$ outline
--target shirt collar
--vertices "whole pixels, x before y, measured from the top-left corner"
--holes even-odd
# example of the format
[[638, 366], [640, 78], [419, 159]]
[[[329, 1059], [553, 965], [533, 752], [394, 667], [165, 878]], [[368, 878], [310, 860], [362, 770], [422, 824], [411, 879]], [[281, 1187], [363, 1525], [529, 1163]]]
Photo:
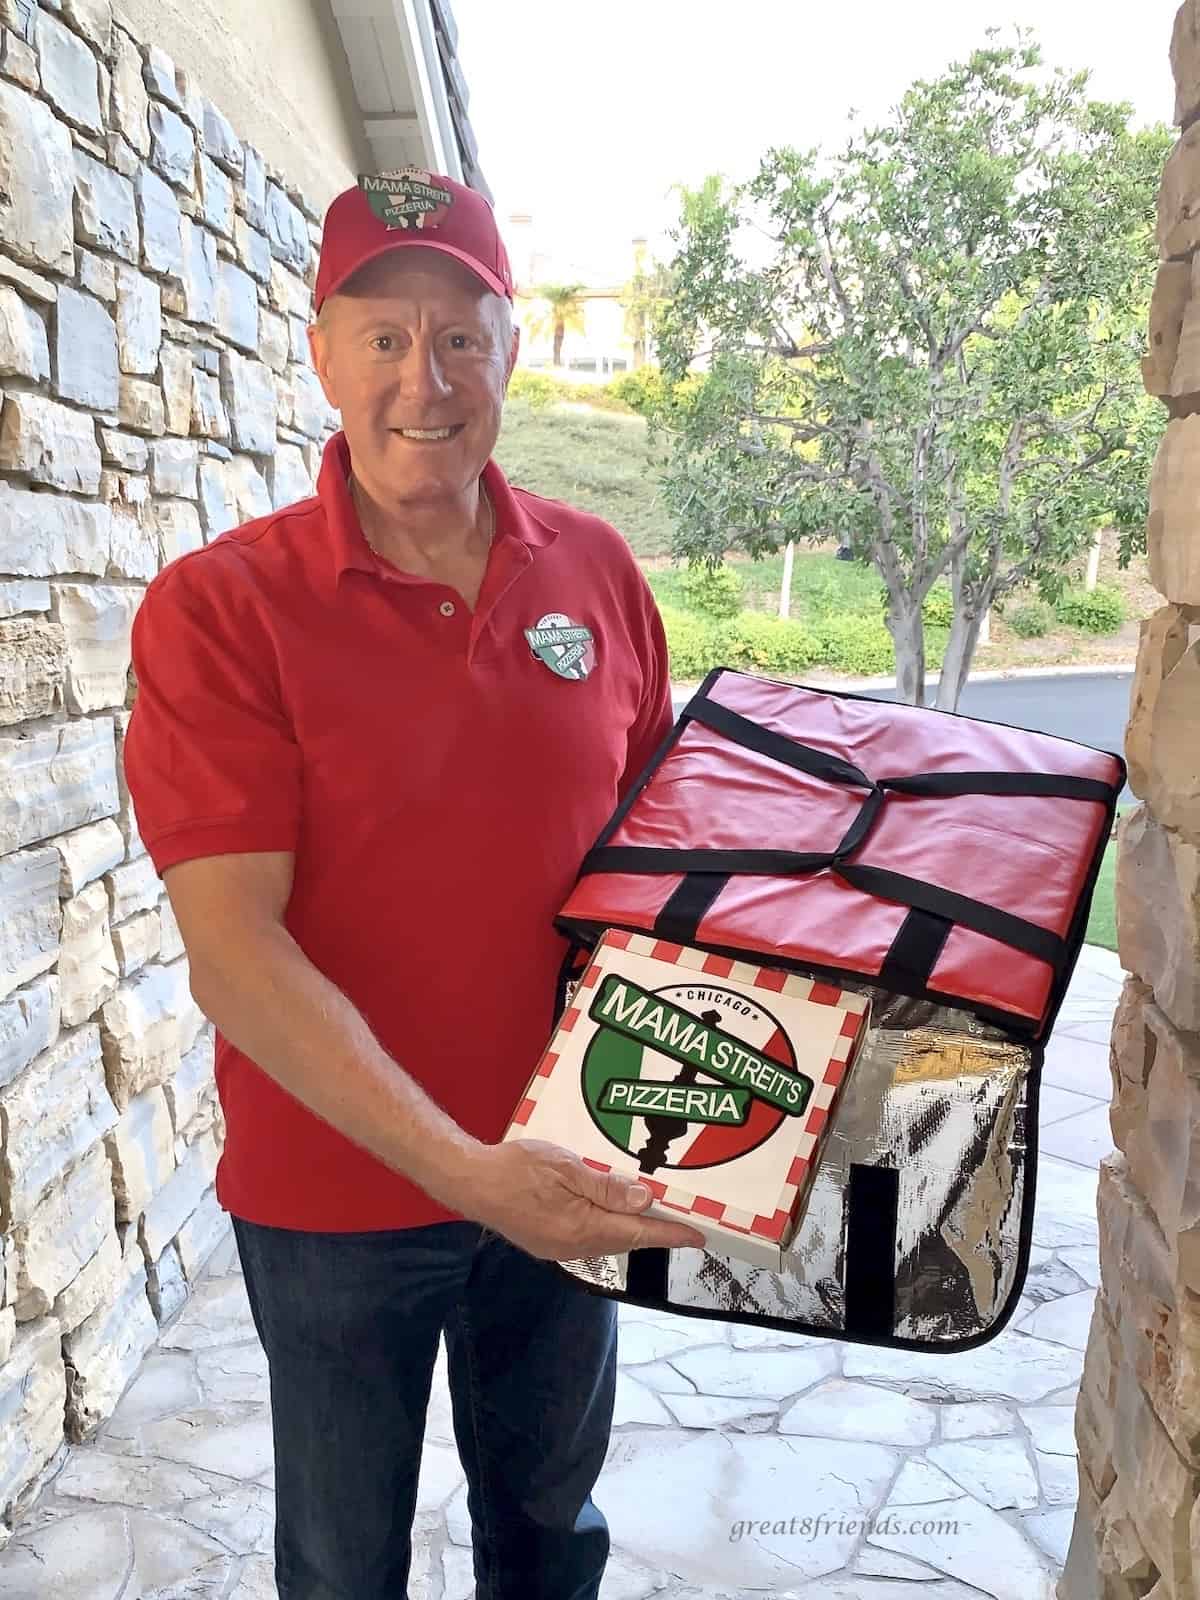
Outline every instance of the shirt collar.
[[[327, 527], [335, 584], [348, 569], [379, 574], [380, 563], [364, 537], [349, 486], [350, 456], [345, 434], [340, 431], [331, 437], [325, 448], [317, 488]], [[548, 546], [557, 538], [560, 530], [551, 505], [535, 513], [512, 489], [497, 463], [490, 459], [480, 477], [496, 512], [494, 544], [510, 538], [532, 550]]]

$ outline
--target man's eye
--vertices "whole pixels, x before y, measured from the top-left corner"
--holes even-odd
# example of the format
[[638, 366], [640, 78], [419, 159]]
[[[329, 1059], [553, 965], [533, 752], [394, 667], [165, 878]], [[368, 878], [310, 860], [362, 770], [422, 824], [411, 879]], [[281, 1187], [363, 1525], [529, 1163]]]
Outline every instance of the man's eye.
[[450, 342], [453, 348], [458, 349], [467, 349], [471, 343], [470, 337], [464, 334], [455, 334], [450, 337]]
[[389, 353], [394, 347], [394, 340], [392, 336], [388, 335], [378, 336], [371, 341], [372, 347], [382, 353]]

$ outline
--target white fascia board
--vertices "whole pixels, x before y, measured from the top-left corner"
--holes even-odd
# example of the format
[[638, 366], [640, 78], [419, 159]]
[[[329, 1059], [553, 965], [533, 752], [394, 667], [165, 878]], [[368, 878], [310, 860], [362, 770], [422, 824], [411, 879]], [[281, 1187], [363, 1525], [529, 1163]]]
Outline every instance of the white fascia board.
[[461, 159], [451, 117], [447, 93], [428, 0], [392, 0], [416, 107], [422, 140], [426, 149], [429, 168], [459, 181], [463, 179]]

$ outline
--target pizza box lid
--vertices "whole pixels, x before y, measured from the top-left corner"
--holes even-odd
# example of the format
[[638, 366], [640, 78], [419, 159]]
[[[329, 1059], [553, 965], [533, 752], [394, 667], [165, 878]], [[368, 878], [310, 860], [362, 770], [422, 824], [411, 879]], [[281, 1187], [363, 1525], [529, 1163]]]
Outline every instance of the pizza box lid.
[[808, 1188], [841, 1091], [866, 1031], [870, 1003], [862, 994], [752, 961], [737, 961], [642, 935], [612, 930], [604, 932], [504, 1137], [542, 1139], [568, 1148], [596, 1170], [637, 1176], [655, 1196], [648, 1214], [689, 1223], [722, 1252], [779, 1269], [801, 1217]]

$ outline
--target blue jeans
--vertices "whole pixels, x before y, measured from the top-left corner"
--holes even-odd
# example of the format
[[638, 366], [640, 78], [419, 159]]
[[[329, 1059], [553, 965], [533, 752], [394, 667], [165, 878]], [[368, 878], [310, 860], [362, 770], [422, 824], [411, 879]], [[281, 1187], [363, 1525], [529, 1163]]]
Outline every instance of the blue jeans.
[[253, 1317], [269, 1362], [276, 1476], [276, 1579], [280, 1600], [406, 1600], [411, 1534], [427, 1405], [440, 1334], [445, 1333], [454, 1430], [468, 1484], [477, 1600], [595, 1600], [609, 1551], [608, 1524], [589, 1496], [607, 1453], [616, 1381], [616, 1305], [584, 1291], [558, 1270], [472, 1223], [452, 1222], [389, 1232], [315, 1233], [267, 1227], [233, 1219]]

